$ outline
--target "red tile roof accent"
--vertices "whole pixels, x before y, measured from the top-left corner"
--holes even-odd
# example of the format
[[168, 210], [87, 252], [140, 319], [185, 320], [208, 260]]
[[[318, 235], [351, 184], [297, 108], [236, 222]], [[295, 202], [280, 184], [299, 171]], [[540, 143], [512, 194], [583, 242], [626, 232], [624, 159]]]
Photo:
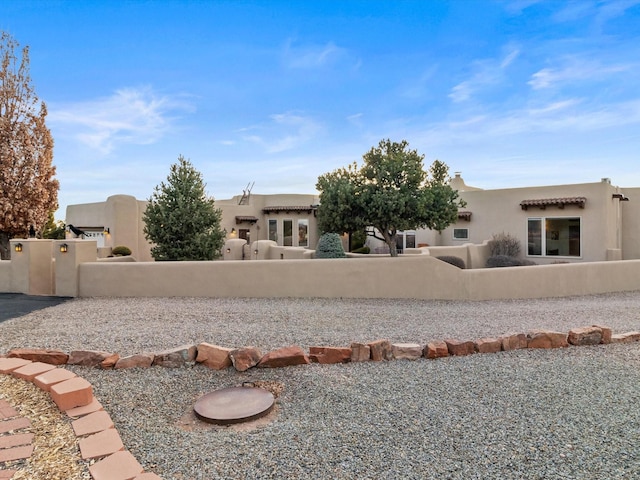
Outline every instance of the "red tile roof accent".
[[561, 209], [568, 205], [576, 205], [580, 208], [584, 208], [586, 201], [586, 197], [564, 197], [562, 198], [534, 199], [528, 200], [524, 200], [519, 204], [523, 210], [527, 210], [530, 207], [536, 207], [544, 209], [548, 206], [556, 206]]

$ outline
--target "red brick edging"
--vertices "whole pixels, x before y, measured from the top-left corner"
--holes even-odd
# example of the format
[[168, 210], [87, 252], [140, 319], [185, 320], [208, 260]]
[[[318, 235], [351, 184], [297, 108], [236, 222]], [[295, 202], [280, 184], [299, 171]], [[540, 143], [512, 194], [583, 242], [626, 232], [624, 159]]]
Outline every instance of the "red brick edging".
[[[56, 405], [72, 419], [71, 425], [77, 438], [81, 456], [84, 460], [100, 459], [88, 468], [93, 480], [146, 480], [161, 479], [155, 474], [146, 472], [130, 452], [126, 451], [109, 415], [95, 397], [90, 383], [66, 369], [47, 363], [15, 357], [0, 358], [0, 374], [8, 374], [32, 383], [41, 389], [48, 392]], [[33, 434], [13, 434], [0, 437], [0, 462], [30, 458], [33, 451]], [[9, 432], [27, 427], [32, 424], [28, 418], [17, 417], [18, 412], [4, 400], [0, 400], [0, 433]], [[0, 470], [0, 480], [7, 480], [13, 477], [15, 470]]]

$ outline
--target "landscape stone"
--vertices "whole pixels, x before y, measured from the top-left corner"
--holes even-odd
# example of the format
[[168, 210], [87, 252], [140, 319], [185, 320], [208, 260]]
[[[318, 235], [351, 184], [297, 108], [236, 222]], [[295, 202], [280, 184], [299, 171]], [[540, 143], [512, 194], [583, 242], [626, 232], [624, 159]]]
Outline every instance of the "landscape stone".
[[120, 355], [116, 353], [114, 353], [114, 354], [106, 358], [101, 362], [100, 367], [103, 369], [113, 369], [119, 360], [120, 359]]
[[475, 351], [479, 353], [494, 353], [498, 352], [502, 350], [502, 338], [483, 338], [475, 341], [474, 344]]
[[351, 361], [352, 349], [348, 347], [315, 346], [311, 346], [309, 352], [309, 358], [311, 362], [324, 364], [347, 363]]
[[604, 326], [600, 325], [593, 325], [593, 326], [601, 329], [602, 331], [602, 339], [601, 343], [603, 344], [607, 344], [611, 343], [612, 331], [613, 330], [609, 327]]
[[540, 348], [544, 349], [553, 348], [561, 348], [568, 347], [567, 335], [565, 333], [540, 330], [535, 330], [527, 334], [528, 344], [528, 348]]
[[389, 340], [383, 339], [368, 343], [370, 348], [371, 356], [371, 360], [376, 361], [388, 360], [392, 360], [393, 356]]
[[194, 362], [197, 354], [197, 349], [195, 345], [184, 345], [176, 348], [159, 352], [154, 355], [153, 366], [160, 366], [168, 368], [180, 368], [191, 362]]
[[20, 358], [36, 362], [40, 362], [55, 365], [62, 365], [67, 363], [69, 355], [60, 350], [50, 349], [17, 348], [8, 352], [7, 356], [10, 358]]
[[475, 346], [474, 342], [470, 341], [461, 341], [454, 339], [446, 339], [445, 342], [447, 346], [449, 354], [453, 356], [463, 356], [473, 354], [475, 351]]
[[113, 355], [112, 353], [102, 351], [82, 350], [78, 350], [70, 352], [69, 357], [67, 363], [73, 365], [78, 365], [82, 366], [95, 367], [100, 366], [103, 361]]
[[626, 332], [628, 333], [618, 334], [612, 335], [611, 339], [611, 343], [631, 343], [635, 342], [640, 341], [640, 332]]
[[262, 357], [262, 354], [258, 348], [254, 347], [245, 347], [238, 349], [232, 350], [229, 354], [232, 364], [237, 371], [243, 372], [257, 365]]
[[152, 364], [155, 355], [148, 353], [142, 353], [140, 354], [136, 354], [129, 356], [120, 358], [117, 362], [114, 367], [116, 369], [141, 368], [149, 368]]
[[509, 334], [502, 337], [502, 350], [507, 351], [519, 349], [524, 349], [528, 347], [528, 341], [527, 336], [523, 333], [519, 333], [517, 334]]
[[598, 327], [582, 327], [569, 330], [568, 339], [568, 343], [576, 346], [597, 345], [602, 342], [602, 330]]
[[427, 344], [424, 349], [424, 357], [430, 359], [440, 358], [449, 356], [449, 351], [446, 342], [442, 341], [434, 341]]
[[205, 342], [198, 344], [196, 362], [201, 363], [209, 368], [216, 370], [221, 370], [231, 366], [232, 362], [229, 354], [233, 349], [210, 344]]
[[257, 366], [263, 368], [283, 367], [297, 365], [308, 364], [310, 363], [309, 359], [303, 350], [298, 346], [289, 346], [270, 352], [263, 356]]
[[415, 360], [421, 358], [423, 354], [423, 348], [421, 345], [413, 343], [396, 343], [391, 345], [392, 354], [395, 359], [400, 359]]
[[369, 346], [361, 343], [353, 342], [351, 345], [351, 362], [358, 362], [369, 361], [371, 358], [371, 350]]

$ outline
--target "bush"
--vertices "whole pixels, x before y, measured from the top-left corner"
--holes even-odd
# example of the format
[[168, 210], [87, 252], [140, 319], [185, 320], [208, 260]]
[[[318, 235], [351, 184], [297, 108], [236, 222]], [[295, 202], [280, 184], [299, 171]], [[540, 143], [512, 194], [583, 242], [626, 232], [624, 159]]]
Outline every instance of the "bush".
[[521, 259], [510, 256], [504, 255], [495, 255], [488, 258], [486, 264], [486, 268], [506, 267], [519, 266], [527, 266], [536, 265], [536, 263], [530, 260], [526, 259]]
[[518, 239], [504, 232], [500, 234], [494, 234], [489, 243], [490, 253], [492, 257], [497, 256], [518, 257], [520, 253], [520, 243]]
[[440, 260], [455, 266], [461, 269], [465, 269], [465, 263], [463, 259], [459, 257], [453, 256], [437, 256], [436, 258]]
[[315, 258], [344, 258], [346, 257], [340, 236], [336, 233], [323, 233], [319, 239], [315, 254]]
[[115, 246], [117, 247], [113, 247], [112, 252], [111, 252], [113, 256], [128, 256], [132, 254], [131, 249], [125, 246]]
[[370, 253], [370, 249], [368, 246], [364, 246], [362, 247], [352, 251], [352, 253], [364, 254], [368, 254]]

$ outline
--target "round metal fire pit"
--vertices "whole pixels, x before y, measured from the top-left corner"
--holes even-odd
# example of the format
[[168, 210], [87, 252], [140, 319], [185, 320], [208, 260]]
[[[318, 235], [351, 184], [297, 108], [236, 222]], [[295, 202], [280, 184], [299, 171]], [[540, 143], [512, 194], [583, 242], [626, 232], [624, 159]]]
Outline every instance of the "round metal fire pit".
[[200, 419], [206, 422], [223, 425], [250, 421], [266, 415], [270, 412], [276, 402], [272, 393], [264, 389], [250, 386], [223, 388], [204, 395], [194, 404], [194, 413]]

